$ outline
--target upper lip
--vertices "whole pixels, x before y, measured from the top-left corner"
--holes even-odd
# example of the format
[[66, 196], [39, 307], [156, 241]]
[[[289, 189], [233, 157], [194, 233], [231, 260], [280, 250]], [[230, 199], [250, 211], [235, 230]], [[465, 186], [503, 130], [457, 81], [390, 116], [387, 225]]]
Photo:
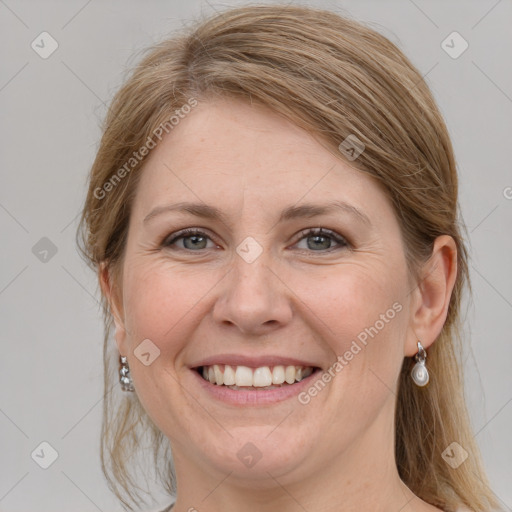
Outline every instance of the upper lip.
[[219, 354], [202, 359], [189, 365], [191, 369], [203, 366], [211, 366], [215, 364], [220, 365], [226, 364], [232, 366], [245, 366], [253, 368], [268, 366], [275, 366], [279, 365], [288, 366], [300, 366], [317, 368], [321, 366], [313, 362], [287, 356], [273, 355], [248, 356], [239, 354]]

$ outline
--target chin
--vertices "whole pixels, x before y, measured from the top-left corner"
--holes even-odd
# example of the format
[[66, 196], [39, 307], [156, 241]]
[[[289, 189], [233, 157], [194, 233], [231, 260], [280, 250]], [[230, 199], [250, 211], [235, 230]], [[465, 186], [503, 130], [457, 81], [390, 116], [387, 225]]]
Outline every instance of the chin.
[[231, 474], [230, 479], [240, 480], [240, 484], [250, 487], [266, 488], [275, 487], [276, 483], [275, 478], [284, 477], [292, 478], [295, 473], [302, 472], [306, 469], [304, 465], [314, 451], [314, 447], [308, 445], [302, 434], [293, 429], [279, 427], [281, 432], [271, 431], [276, 428], [265, 424], [264, 426], [252, 426], [235, 429], [231, 431], [232, 437], [227, 434], [220, 439], [212, 440], [207, 446], [203, 446], [202, 456], [204, 461], [220, 473], [225, 475]]

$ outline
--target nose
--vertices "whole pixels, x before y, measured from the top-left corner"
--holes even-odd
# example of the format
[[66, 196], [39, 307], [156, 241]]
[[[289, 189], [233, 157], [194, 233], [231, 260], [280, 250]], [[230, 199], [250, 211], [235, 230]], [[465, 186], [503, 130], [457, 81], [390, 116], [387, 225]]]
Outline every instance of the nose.
[[268, 250], [264, 250], [254, 261], [249, 262], [235, 253], [232, 269], [222, 281], [222, 289], [213, 309], [213, 318], [217, 323], [236, 327], [243, 335], [265, 335], [286, 325], [292, 318], [291, 292], [280, 277], [268, 254]]

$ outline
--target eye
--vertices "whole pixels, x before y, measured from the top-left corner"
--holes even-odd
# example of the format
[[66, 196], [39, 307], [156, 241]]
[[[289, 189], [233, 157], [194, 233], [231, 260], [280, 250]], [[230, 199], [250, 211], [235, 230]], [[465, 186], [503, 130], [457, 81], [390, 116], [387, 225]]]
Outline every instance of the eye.
[[349, 244], [345, 238], [330, 230], [327, 230], [323, 228], [312, 228], [301, 231], [299, 241], [311, 239], [311, 242], [306, 242], [307, 246], [307, 249], [311, 249], [315, 252], [321, 252], [316, 249], [324, 250], [322, 252], [330, 252], [334, 250], [331, 246], [332, 239], [342, 247], [349, 247]]
[[193, 228], [188, 228], [180, 231], [172, 235], [163, 241], [162, 246], [169, 247], [175, 244], [178, 240], [182, 240], [184, 244], [184, 247], [178, 247], [178, 249], [192, 250], [193, 251], [196, 249], [206, 249], [206, 241], [211, 238], [205, 233], [197, 229]]
[[[346, 247], [350, 245], [345, 238], [332, 231], [321, 228], [312, 228], [301, 231], [300, 237], [297, 243], [303, 240], [311, 239], [313, 241], [307, 243], [306, 249], [316, 252], [330, 252], [334, 250], [332, 247], [332, 241], [336, 242], [341, 248]], [[210, 236], [204, 232], [196, 228], [187, 228], [171, 235], [162, 242], [162, 247], [171, 247], [181, 240], [183, 247], [177, 247], [178, 250], [188, 250], [198, 252], [195, 250], [207, 249], [212, 247], [207, 247], [208, 240], [212, 241]]]

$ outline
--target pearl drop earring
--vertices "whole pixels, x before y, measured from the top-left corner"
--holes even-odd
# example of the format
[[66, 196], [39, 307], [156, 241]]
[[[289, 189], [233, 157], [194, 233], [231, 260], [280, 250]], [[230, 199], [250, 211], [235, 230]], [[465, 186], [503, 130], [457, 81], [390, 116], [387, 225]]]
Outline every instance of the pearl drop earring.
[[412, 369], [411, 374], [412, 379], [417, 386], [422, 387], [426, 386], [429, 381], [429, 373], [426, 367], [425, 361], [426, 361], [427, 354], [425, 350], [421, 344], [418, 340], [418, 352], [415, 356], [416, 363]]

